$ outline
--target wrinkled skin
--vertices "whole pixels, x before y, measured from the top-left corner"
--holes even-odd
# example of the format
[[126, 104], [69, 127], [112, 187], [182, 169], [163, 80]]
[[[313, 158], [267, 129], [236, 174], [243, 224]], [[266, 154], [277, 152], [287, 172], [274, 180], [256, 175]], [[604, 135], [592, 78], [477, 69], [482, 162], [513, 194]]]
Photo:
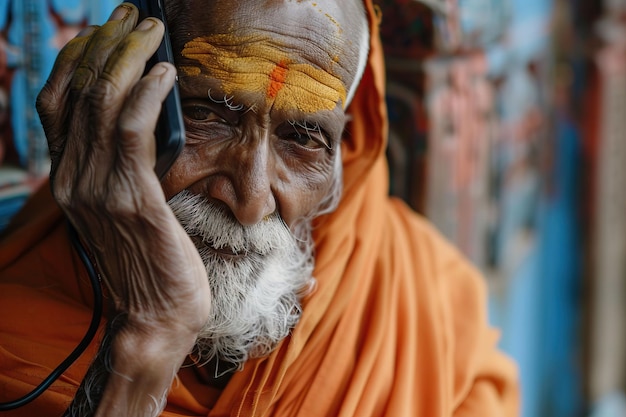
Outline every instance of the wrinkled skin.
[[[173, 363], [171, 368], [146, 377], [145, 388], [160, 395], [167, 389], [162, 379], [173, 374], [184, 358], [179, 353], [190, 350], [208, 312], [211, 299], [203, 264], [194, 246], [169, 209], [157, 178], [153, 172], [155, 145], [153, 132], [162, 101], [174, 82], [175, 70], [171, 66], [158, 65], [142, 80], [143, 65], [156, 48], [163, 32], [163, 23], [149, 19], [135, 30], [137, 11], [129, 7], [119, 7], [108, 22], [100, 28], [88, 30], [69, 43], [60, 54], [50, 79], [40, 94], [37, 105], [48, 140], [52, 162], [51, 180], [54, 196], [93, 254], [112, 300], [114, 315], [124, 314], [126, 323], [114, 340], [113, 351], [135, 350], [143, 353], [132, 358], [115, 355], [112, 367], [131, 379], [140, 380], [140, 370], [157, 359]], [[141, 416], [146, 404], [133, 404], [118, 395], [119, 407], [110, 407], [110, 413], [126, 414], [125, 407], [133, 414]], [[129, 392], [131, 398], [142, 397]], [[139, 48], [146, 43], [147, 49]]]
[[[104, 26], [85, 29], [62, 50], [52, 73], [36, 104], [48, 139], [52, 163], [51, 175], [53, 195], [95, 258], [112, 301], [112, 317], [123, 317], [122, 325], [112, 342], [113, 372], [109, 378], [97, 415], [153, 415], [157, 412], [153, 398], [162, 398], [207, 318], [211, 300], [205, 269], [192, 241], [178, 223], [165, 201], [185, 188], [225, 206], [242, 225], [255, 224], [276, 210], [289, 226], [313, 213], [332, 186], [334, 160], [345, 122], [344, 103], [339, 100], [332, 108], [290, 107], [289, 100], [250, 85], [233, 90], [200, 61], [180, 55], [187, 43], [198, 37], [227, 33], [243, 39], [250, 34], [264, 34], [265, 43], [276, 42], [276, 50], [293, 60], [329, 72], [348, 89], [355, 72], [356, 52], [342, 49], [356, 40], [342, 44], [332, 39], [348, 22], [338, 17], [335, 2], [284, 1], [240, 6], [241, 2], [215, 1], [210, 8], [195, 6], [196, 0], [183, 9], [198, 10], [189, 24], [176, 26], [173, 35], [178, 67], [196, 67], [195, 72], [179, 73], [187, 133], [187, 146], [161, 184], [154, 173], [155, 153], [154, 130], [162, 101], [174, 83], [176, 68], [161, 62], [142, 78], [145, 63], [156, 49], [164, 31], [160, 21], [148, 18], [137, 27], [138, 12], [132, 5], [121, 5]], [[233, 96], [242, 109], [232, 110], [218, 99]], [[314, 103], [314, 92], [299, 92], [298, 98]], [[254, 72], [254, 64], [243, 69]], [[310, 130], [311, 122], [321, 130]]]

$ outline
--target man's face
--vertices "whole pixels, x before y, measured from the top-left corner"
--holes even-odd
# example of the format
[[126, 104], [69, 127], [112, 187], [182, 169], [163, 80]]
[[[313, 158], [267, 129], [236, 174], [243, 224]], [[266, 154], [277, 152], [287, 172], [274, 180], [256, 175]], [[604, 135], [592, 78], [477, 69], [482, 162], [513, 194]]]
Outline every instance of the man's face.
[[211, 10], [207, 11], [207, 2], [195, 0], [188, 9], [194, 11], [190, 25], [174, 30], [180, 90], [186, 126], [187, 143], [181, 155], [164, 181], [164, 188], [169, 198], [183, 189], [203, 195], [218, 204], [227, 206], [230, 213], [243, 225], [253, 225], [276, 211], [290, 227], [303, 218], [314, 214], [320, 203], [329, 193], [338, 173], [335, 169], [345, 118], [344, 107], [348, 88], [345, 80], [349, 76], [340, 57], [344, 56], [339, 38], [342, 30], [332, 16], [320, 3], [301, 1], [283, 2], [211, 2]]
[[312, 285], [312, 245], [310, 221], [340, 186], [340, 141], [346, 118], [344, 112], [352, 62], [344, 62], [341, 38], [342, 31], [334, 2], [285, 1], [251, 2], [216, 1], [208, 3], [195, 0], [188, 7], [193, 13], [172, 28], [187, 138], [186, 147], [162, 183], [176, 215], [194, 241], [205, 262], [214, 299], [212, 315], [197, 347], [205, 357], [217, 356], [238, 364], [250, 357], [268, 353], [294, 326], [300, 315], [299, 299]]

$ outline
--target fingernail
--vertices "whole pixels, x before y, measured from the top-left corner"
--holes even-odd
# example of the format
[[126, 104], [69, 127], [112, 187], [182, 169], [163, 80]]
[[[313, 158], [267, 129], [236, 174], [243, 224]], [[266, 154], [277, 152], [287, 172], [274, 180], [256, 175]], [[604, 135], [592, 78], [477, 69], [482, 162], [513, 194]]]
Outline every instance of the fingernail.
[[125, 18], [130, 12], [133, 9], [123, 4], [119, 6], [112, 12], [112, 13], [109, 19], [109, 21], [114, 20], [121, 20]]
[[140, 31], [145, 31], [150, 29], [154, 27], [156, 23], [153, 19], [148, 18], [146, 19], [145, 19], [138, 25], [136, 29]]

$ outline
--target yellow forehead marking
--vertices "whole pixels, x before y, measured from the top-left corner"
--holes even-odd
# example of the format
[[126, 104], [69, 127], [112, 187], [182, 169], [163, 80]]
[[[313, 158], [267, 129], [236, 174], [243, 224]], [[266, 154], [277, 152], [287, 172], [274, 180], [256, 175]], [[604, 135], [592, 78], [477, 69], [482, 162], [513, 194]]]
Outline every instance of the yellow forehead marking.
[[336, 76], [309, 64], [299, 63], [272, 40], [252, 36], [238, 37], [230, 35], [214, 35], [195, 39], [185, 44], [182, 54], [185, 58], [198, 62], [200, 66], [185, 66], [180, 69], [186, 75], [196, 75], [204, 74], [220, 81], [223, 92], [228, 95], [235, 95], [241, 92], [256, 92], [264, 94], [269, 104], [273, 103], [274, 108], [282, 110], [299, 110], [306, 113], [312, 113], [324, 110], [333, 110], [340, 101], [345, 107], [346, 93], [344, 83]]

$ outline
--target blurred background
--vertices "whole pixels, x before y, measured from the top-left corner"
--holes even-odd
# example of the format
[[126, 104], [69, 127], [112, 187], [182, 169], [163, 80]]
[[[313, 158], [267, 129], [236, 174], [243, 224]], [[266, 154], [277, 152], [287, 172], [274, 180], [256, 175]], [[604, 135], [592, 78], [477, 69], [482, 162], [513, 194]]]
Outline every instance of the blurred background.
[[[403, 198], [416, 210], [429, 218], [485, 273], [490, 285], [490, 320], [502, 330], [501, 347], [517, 360], [521, 372], [523, 417], [626, 417], [626, 133], [626, 0], [376, 0], [382, 17], [381, 30], [386, 53], [390, 138], [388, 150], [392, 194]], [[0, 230], [47, 174], [49, 167], [46, 143], [33, 103], [51, 68], [57, 51], [85, 25], [104, 22], [119, 0], [0, 0]]]

